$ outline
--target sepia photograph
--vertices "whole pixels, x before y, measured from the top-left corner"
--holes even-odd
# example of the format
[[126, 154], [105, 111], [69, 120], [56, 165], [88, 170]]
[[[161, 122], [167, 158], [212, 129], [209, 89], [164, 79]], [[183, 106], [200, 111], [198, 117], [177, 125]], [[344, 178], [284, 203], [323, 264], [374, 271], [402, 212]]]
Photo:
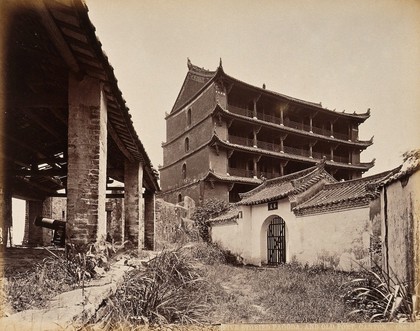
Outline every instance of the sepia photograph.
[[337, 330], [419, 330], [420, 323], [420, 0], [384, 0], [230, 0], [0, 0], [0, 330]]

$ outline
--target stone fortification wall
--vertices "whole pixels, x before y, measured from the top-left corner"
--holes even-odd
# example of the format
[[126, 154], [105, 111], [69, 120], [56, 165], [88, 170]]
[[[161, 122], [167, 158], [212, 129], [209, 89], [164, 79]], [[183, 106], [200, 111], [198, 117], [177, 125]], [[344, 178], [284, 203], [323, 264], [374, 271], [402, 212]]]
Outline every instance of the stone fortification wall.
[[167, 248], [176, 246], [192, 240], [198, 240], [198, 234], [194, 228], [193, 223], [190, 219], [195, 209], [195, 203], [191, 198], [185, 197], [183, 202], [178, 204], [168, 203], [161, 199], [156, 199], [156, 214], [155, 237], [155, 250], [161, 250]]

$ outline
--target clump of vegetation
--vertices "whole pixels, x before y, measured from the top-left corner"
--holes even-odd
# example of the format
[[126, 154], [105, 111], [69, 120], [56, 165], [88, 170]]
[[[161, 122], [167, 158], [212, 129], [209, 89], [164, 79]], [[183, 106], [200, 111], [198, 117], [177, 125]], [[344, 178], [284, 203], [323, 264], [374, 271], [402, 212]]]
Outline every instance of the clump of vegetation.
[[[188, 246], [169, 251], [164, 251], [158, 256], [147, 263], [144, 267], [129, 271], [124, 278], [123, 282], [114, 295], [109, 298], [105, 306], [91, 322], [96, 323], [100, 322], [100, 329], [111, 330], [127, 324], [132, 328], [140, 325], [183, 324], [200, 323], [206, 320], [209, 308], [208, 283], [204, 279], [200, 268], [201, 264], [195, 255], [197, 251]], [[211, 254], [204, 257], [208, 260], [214, 261], [220, 258]]]
[[83, 288], [87, 282], [108, 270], [111, 257], [117, 252], [117, 248], [109, 242], [101, 241], [81, 248], [71, 244], [67, 245], [65, 255], [61, 254], [64, 252], [56, 253], [46, 249], [51, 255], [29, 269], [23, 272], [8, 275], [4, 285], [4, 294], [11, 308], [16, 312], [36, 308], [46, 308], [49, 301], [58, 294], [78, 288]]
[[393, 277], [376, 265], [375, 270], [366, 272], [364, 276], [353, 280], [346, 285], [348, 289], [344, 297], [347, 303], [357, 308], [350, 313], [357, 314], [362, 316], [370, 321], [382, 322], [397, 321], [401, 322], [406, 321], [414, 321], [415, 317], [413, 313], [413, 297], [408, 290], [408, 283], [400, 281], [395, 274]]
[[45, 308], [49, 300], [60, 293], [71, 290], [79, 286], [79, 280], [76, 272], [71, 269], [72, 262], [69, 262], [65, 259], [57, 255], [55, 256], [47, 257], [33, 268], [24, 272], [21, 272], [9, 277], [5, 283], [5, 292], [9, 303], [12, 309], [17, 312], [29, 309], [38, 308]]
[[207, 242], [210, 242], [211, 240], [209, 233], [207, 221], [212, 218], [216, 217], [220, 215], [224, 212], [229, 209], [230, 205], [225, 201], [217, 199], [209, 199], [204, 202], [202, 206], [197, 207], [192, 217], [192, 218], [199, 230], [199, 233], [202, 239]]

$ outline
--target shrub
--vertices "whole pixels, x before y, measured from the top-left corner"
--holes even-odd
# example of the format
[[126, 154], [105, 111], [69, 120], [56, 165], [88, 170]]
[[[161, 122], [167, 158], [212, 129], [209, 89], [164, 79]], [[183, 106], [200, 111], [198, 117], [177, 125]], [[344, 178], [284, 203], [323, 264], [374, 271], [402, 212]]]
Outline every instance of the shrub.
[[206, 222], [210, 219], [216, 217], [220, 215], [229, 208], [229, 204], [225, 201], [217, 199], [209, 199], [204, 202], [202, 206], [197, 207], [192, 217], [193, 220], [199, 229], [200, 236], [204, 241], [209, 242], [211, 241], [209, 234], [208, 226]]

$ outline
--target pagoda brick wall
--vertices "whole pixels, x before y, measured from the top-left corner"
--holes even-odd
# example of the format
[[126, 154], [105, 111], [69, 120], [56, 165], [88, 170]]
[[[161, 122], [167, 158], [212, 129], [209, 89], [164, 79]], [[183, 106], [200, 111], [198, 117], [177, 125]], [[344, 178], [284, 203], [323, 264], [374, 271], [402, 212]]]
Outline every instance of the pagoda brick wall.
[[217, 152], [214, 148], [210, 148], [209, 156], [210, 158], [210, 163], [209, 168], [213, 170], [216, 173], [225, 175], [227, 173], [228, 165], [228, 161], [227, 154], [226, 150], [222, 149], [219, 149], [219, 153], [217, 156]]
[[212, 85], [207, 89], [194, 101], [189, 105], [182, 110], [168, 118], [167, 118], [166, 122], [167, 130], [167, 141], [170, 141], [179, 135], [180, 131], [188, 128], [187, 121], [187, 110], [191, 109], [191, 126], [204, 119], [214, 108], [216, 104], [215, 94], [215, 90], [214, 85]]
[[[194, 150], [208, 142], [213, 133], [214, 127], [213, 121], [211, 117], [209, 117], [195, 127], [190, 130], [186, 132], [178, 138], [173, 141], [163, 149], [164, 155], [164, 164], [170, 164], [178, 160], [183, 156], [188, 154], [194, 151]], [[185, 138], [188, 137], [189, 141], [189, 150], [187, 153], [185, 150]]]
[[[208, 147], [206, 147], [193, 154], [184, 160], [181, 160], [173, 165], [161, 171], [161, 175], [162, 189], [167, 190], [190, 183], [197, 179], [199, 179], [206, 175], [209, 169], [209, 154]], [[185, 180], [182, 177], [182, 167], [185, 162], [186, 166], [186, 172], [187, 176]]]

